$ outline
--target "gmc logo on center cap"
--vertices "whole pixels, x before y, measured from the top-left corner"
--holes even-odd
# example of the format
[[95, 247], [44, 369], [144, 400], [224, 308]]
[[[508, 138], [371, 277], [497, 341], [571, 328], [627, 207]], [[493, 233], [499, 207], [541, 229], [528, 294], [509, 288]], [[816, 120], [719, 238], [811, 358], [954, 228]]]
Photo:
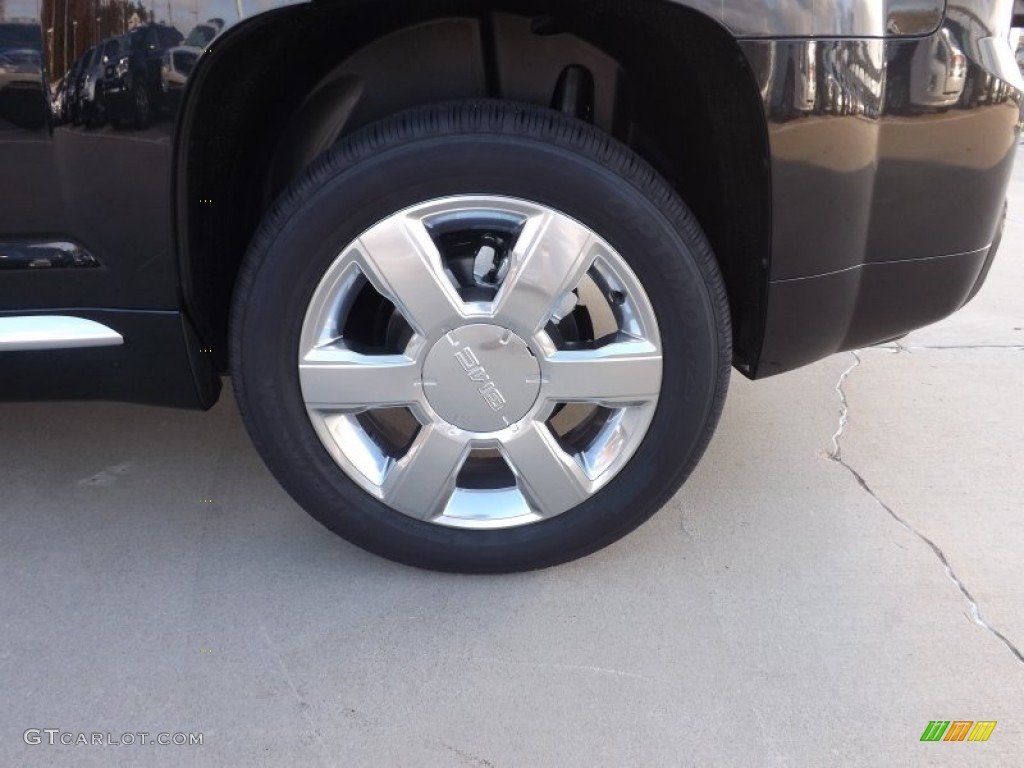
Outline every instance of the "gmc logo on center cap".
[[484, 385], [477, 388], [480, 394], [491, 409], [497, 413], [505, 408], [507, 401], [488, 374], [473, 351], [470, 347], [465, 347], [460, 351], [455, 353], [455, 357], [466, 372], [469, 379]]

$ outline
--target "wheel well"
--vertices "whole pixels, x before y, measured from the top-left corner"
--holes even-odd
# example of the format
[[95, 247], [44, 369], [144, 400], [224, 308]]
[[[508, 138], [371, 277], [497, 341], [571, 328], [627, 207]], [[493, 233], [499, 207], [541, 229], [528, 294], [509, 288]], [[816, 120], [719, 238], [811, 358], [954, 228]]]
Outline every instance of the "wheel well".
[[190, 82], [176, 139], [176, 208], [184, 305], [223, 368], [226, 364], [227, 318], [237, 269], [262, 216], [274, 199], [320, 152], [351, 131], [401, 109], [449, 99], [491, 97], [572, 110], [625, 143], [653, 164], [694, 211], [716, 252], [729, 292], [734, 331], [735, 365], [749, 374], [760, 353], [770, 254], [769, 164], [764, 116], [750, 67], [735, 41], [720, 26], [700, 14], [662, 0], [622, 3], [615, 0], [497, 0], [474, 2], [379, 0], [373, 3], [302, 5], [260, 15], [228, 32], [198, 65]]

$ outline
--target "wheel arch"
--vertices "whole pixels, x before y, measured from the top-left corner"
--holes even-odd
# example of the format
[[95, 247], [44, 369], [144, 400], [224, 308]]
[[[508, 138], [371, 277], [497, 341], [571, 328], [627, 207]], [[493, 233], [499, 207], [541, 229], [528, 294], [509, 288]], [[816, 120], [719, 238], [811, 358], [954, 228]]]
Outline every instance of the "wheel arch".
[[665, 0], [643, 0], [629, 4], [584, 0], [467, 2], [380, 0], [374, 3], [287, 7], [251, 18], [219, 37], [213, 52], [202, 58], [187, 86], [175, 138], [175, 212], [184, 306], [224, 369], [228, 316], [238, 266], [262, 216], [274, 198], [323, 148], [369, 121], [409, 107], [455, 98], [500, 97], [548, 107], [552, 96], [552, 75], [565, 63], [580, 64], [594, 76], [594, 122], [651, 162], [693, 210], [714, 248], [726, 282], [733, 317], [735, 365], [752, 375], [760, 353], [770, 262], [770, 181], [765, 117], [751, 68], [734, 38], [713, 19]]

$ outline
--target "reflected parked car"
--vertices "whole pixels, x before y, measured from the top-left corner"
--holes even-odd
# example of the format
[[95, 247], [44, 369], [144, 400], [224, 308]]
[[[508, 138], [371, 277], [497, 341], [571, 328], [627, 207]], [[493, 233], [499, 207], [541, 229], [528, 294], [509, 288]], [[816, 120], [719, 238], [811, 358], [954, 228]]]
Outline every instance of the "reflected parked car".
[[915, 106], [938, 107], [950, 107], [958, 102], [964, 90], [967, 74], [967, 59], [947, 28], [943, 28], [935, 35], [918, 45], [913, 57], [910, 78], [910, 101]]
[[223, 19], [210, 19], [205, 23], [197, 25], [186, 38], [183, 44], [170, 49], [164, 52], [161, 63], [161, 85], [166, 105], [173, 111], [177, 111], [185, 84], [199, 58], [223, 28]]
[[109, 119], [117, 126], [129, 124], [139, 129], [147, 127], [164, 103], [161, 81], [161, 62], [164, 52], [180, 44], [184, 37], [173, 27], [161, 24], [148, 24], [136, 28], [122, 38], [120, 53], [117, 61], [106, 66], [104, 95]]
[[106, 68], [116, 62], [121, 50], [120, 38], [109, 38], [94, 48], [92, 54], [84, 68], [81, 78], [82, 83], [78, 96], [81, 102], [80, 111], [82, 121], [89, 126], [100, 126], [106, 119], [105, 91], [106, 87]]
[[37, 87], [41, 82], [42, 68], [41, 53], [37, 50], [23, 49], [0, 51], [0, 90], [25, 86]]
[[90, 47], [72, 66], [67, 77], [71, 79], [68, 88], [68, 110], [71, 123], [76, 126], [83, 122], [81, 95], [83, 91], [84, 82], [86, 71], [96, 49]]
[[38, 89], [42, 81], [42, 62], [40, 29], [39, 25], [17, 22], [0, 23], [0, 91], [16, 90], [21, 88]]
[[787, 120], [813, 113], [818, 99], [818, 86], [817, 45], [816, 41], [810, 41], [806, 47], [793, 52], [783, 65], [785, 69], [779, 80], [781, 87], [772, 98], [772, 113], [778, 120]]
[[95, 100], [96, 85], [95, 68], [100, 57], [101, 47], [97, 46], [90, 50], [88, 58], [84, 62], [78, 78], [78, 86], [76, 96], [78, 103], [78, 112], [79, 122], [89, 126], [96, 125], [98, 111]]
[[0, 24], [0, 118], [24, 128], [36, 128], [45, 122], [45, 102], [42, 97], [42, 63], [40, 29], [38, 25], [16, 22]]

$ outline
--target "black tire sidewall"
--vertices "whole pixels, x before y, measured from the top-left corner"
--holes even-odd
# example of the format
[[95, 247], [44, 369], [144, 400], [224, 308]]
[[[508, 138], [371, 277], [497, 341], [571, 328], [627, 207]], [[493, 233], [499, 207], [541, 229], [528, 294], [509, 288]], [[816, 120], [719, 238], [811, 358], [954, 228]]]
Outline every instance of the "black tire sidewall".
[[[285, 196], [252, 246], [252, 270], [239, 292], [234, 331], [235, 378], [240, 407], [256, 443], [269, 466], [291, 495], [322, 523], [360, 546], [406, 563], [449, 570], [519, 570], [569, 560], [607, 545], [649, 517], [681, 483], [702, 453], [719, 411], [729, 364], [721, 359], [728, 342], [720, 280], [704, 239], [677, 200], [652, 186], [649, 177], [621, 157], [599, 158], [538, 136], [479, 134], [418, 137], [355, 159], [351, 148], [337, 147]], [[418, 521], [388, 508], [345, 476], [318, 439], [303, 405], [297, 369], [299, 336], [307, 306], [321, 278], [346, 245], [383, 218], [423, 201], [463, 194], [501, 195], [529, 200], [559, 210], [599, 233], [630, 265], [648, 293], [658, 319], [664, 352], [663, 391], [649, 432], [631, 462], [606, 487], [578, 507], [543, 523], [497, 531], [459, 530]], [[606, 167], [618, 163], [631, 173]]]

